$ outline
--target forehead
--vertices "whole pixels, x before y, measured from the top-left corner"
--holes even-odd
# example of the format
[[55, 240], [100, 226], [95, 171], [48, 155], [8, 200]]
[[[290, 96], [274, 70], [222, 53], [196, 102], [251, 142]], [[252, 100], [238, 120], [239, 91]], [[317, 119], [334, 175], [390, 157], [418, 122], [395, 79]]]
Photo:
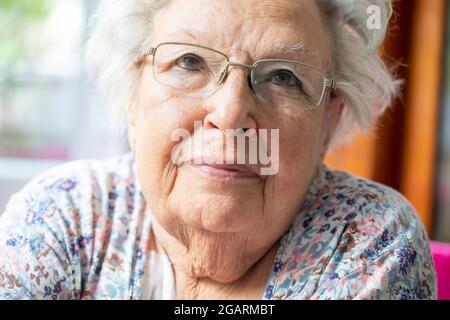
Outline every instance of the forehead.
[[321, 68], [328, 63], [330, 56], [330, 41], [329, 36], [321, 20], [320, 12], [315, 1], [309, 0], [193, 0], [172, 0], [167, 7], [163, 9], [156, 18], [152, 36], [152, 42], [177, 41], [194, 43], [212, 47], [221, 50], [232, 56], [246, 56], [250, 59], [273, 58], [305, 59]]

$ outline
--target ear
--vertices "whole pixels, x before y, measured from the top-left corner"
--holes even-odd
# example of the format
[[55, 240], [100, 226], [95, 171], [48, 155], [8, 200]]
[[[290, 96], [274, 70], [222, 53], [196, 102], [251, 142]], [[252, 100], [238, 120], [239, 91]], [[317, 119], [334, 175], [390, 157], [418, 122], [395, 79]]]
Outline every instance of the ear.
[[327, 102], [325, 105], [324, 116], [324, 126], [325, 136], [323, 142], [321, 155], [324, 157], [329, 147], [331, 140], [340, 121], [342, 113], [345, 107], [345, 102], [342, 96], [337, 93], [334, 89], [331, 93]]

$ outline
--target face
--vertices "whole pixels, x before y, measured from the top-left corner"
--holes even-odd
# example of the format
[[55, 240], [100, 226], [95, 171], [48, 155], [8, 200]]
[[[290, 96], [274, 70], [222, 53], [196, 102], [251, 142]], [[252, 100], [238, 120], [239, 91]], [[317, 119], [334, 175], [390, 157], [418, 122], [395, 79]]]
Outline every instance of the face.
[[[219, 89], [207, 95], [195, 96], [186, 91], [167, 87], [156, 81], [150, 61], [139, 66], [141, 75], [129, 114], [130, 139], [135, 148], [138, 177], [149, 208], [160, 226], [164, 237], [177, 244], [183, 257], [173, 255], [172, 259], [191, 266], [191, 271], [205, 277], [210, 272], [225, 281], [242, 272], [272, 246], [289, 226], [301, 205], [309, 184], [322, 160], [330, 131], [335, 125], [336, 114], [332, 111], [334, 100], [328, 97], [315, 110], [306, 110], [296, 105], [278, 108], [255, 97], [247, 82], [248, 69], [231, 67], [226, 80]], [[286, 59], [300, 61], [327, 71], [331, 60], [331, 42], [314, 1], [266, 0], [231, 1], [198, 0], [186, 1], [176, 0], [169, 3], [156, 17], [153, 31], [150, 35], [151, 47], [163, 42], [179, 42], [197, 44], [216, 49], [228, 55], [231, 60], [251, 65], [258, 59]], [[267, 154], [275, 153], [270, 135], [271, 129], [279, 129], [278, 170], [275, 175], [260, 175], [261, 163], [246, 167], [247, 171], [225, 166], [221, 167], [190, 163], [198, 152], [191, 142], [202, 135], [204, 157], [217, 158], [217, 151], [222, 150], [227, 141], [226, 130], [241, 128], [258, 130], [265, 129], [270, 133]], [[181, 141], [172, 141], [172, 135], [178, 128], [192, 134]], [[173, 148], [179, 148], [185, 160], [175, 165], [172, 158]], [[283, 50], [292, 45], [299, 50]], [[200, 123], [200, 130], [195, 130], [195, 123]]]

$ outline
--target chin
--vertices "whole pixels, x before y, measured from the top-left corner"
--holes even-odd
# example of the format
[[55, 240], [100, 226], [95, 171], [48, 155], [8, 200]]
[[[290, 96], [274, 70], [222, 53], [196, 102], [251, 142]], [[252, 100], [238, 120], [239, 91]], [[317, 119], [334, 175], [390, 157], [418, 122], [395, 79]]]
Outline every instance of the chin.
[[207, 231], [215, 233], [241, 233], [246, 231], [245, 224], [241, 224], [237, 221], [238, 219], [237, 214], [231, 213], [226, 213], [228, 212], [218, 214], [216, 213], [203, 212], [201, 218], [202, 228]]
[[261, 222], [263, 210], [263, 187], [259, 185], [246, 185], [245, 188], [239, 184], [218, 182], [213, 179], [205, 178], [191, 175], [182, 171], [178, 176], [171, 193], [167, 199], [167, 203], [168, 211], [174, 214], [188, 226], [195, 229], [203, 230], [215, 233], [233, 233], [248, 232], [252, 227]]
[[209, 194], [194, 194], [184, 201], [177, 201], [177, 206], [176, 215], [188, 226], [193, 228], [215, 233], [248, 233], [251, 228], [261, 222], [262, 219], [261, 214], [257, 214], [259, 207], [251, 205], [253, 201], [225, 195]]

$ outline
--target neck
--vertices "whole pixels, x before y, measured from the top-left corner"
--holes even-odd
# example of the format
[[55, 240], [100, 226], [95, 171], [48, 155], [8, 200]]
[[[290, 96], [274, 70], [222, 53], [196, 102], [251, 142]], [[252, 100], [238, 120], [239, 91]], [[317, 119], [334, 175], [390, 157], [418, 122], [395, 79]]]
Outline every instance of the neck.
[[198, 239], [196, 233], [190, 235], [187, 246], [183, 244], [164, 230], [155, 219], [153, 231], [155, 232], [156, 246], [166, 253], [173, 265], [176, 285], [177, 299], [189, 300], [196, 299], [261, 299], [268, 278], [277, 252], [278, 242], [267, 247], [249, 252], [245, 250], [246, 242], [240, 241], [236, 235], [207, 235], [201, 234]]
[[255, 264], [250, 267], [248, 271], [236, 280], [226, 283], [217, 281], [208, 277], [199, 277], [193, 276], [188, 273], [182, 268], [174, 267], [175, 275], [177, 299], [184, 300], [257, 300], [262, 299], [265, 287], [277, 252], [278, 242], [259, 260]]

